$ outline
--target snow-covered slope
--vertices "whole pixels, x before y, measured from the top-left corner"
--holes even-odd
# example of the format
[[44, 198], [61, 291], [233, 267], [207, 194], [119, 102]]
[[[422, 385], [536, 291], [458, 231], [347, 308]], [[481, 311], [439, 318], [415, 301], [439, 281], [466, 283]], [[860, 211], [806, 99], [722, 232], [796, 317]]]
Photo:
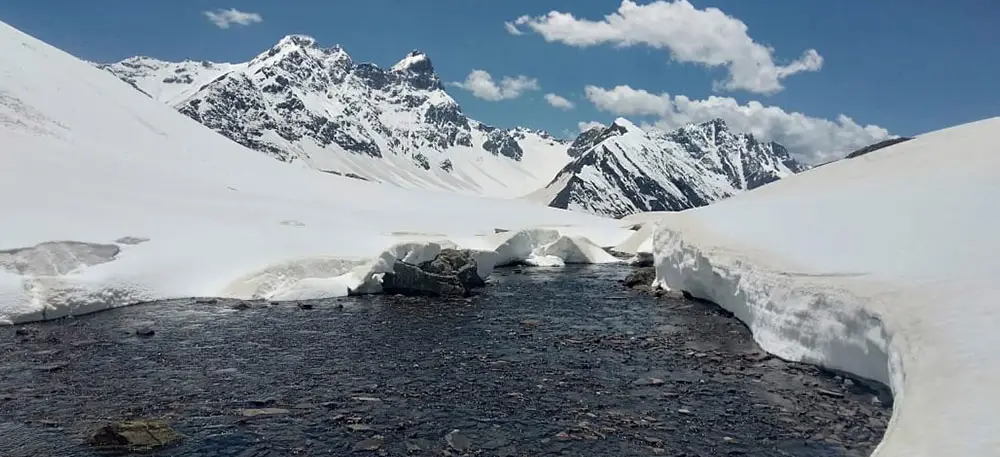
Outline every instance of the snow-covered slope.
[[546, 187], [531, 194], [529, 198], [557, 207], [616, 217], [644, 211], [674, 211], [701, 206], [745, 190], [752, 189], [805, 169], [790, 157], [785, 148], [776, 143], [759, 142], [752, 135], [732, 133], [722, 120], [718, 119], [698, 125], [689, 125], [672, 132], [645, 131], [623, 118], [619, 118], [609, 127], [592, 129], [582, 133], [570, 147], [569, 152], [576, 159], [564, 167]]
[[[239, 145], [136, 90], [113, 76], [0, 22], [0, 184], [0, 323], [49, 318], [166, 297], [217, 295], [241, 297], [294, 298], [341, 295], [350, 287], [368, 286], [381, 266], [395, 257], [418, 258], [433, 254], [440, 244], [477, 248], [497, 261], [559, 257], [567, 261], [608, 261], [610, 256], [579, 236], [590, 233], [610, 246], [619, 232], [613, 221], [552, 209], [513, 199], [490, 199], [411, 190], [292, 167]], [[556, 226], [558, 230], [517, 231], [528, 226]], [[496, 236], [494, 228], [513, 230]], [[390, 244], [410, 242], [383, 252]]]
[[290, 35], [249, 62], [236, 64], [186, 61], [174, 63], [139, 57], [101, 66], [146, 93], [245, 146], [266, 153], [282, 161], [300, 161], [322, 171], [411, 188], [446, 190], [469, 194], [510, 197], [521, 196], [545, 185], [570, 159], [566, 152], [567, 143], [539, 130], [495, 128], [465, 117], [456, 101], [447, 94], [427, 55], [414, 51], [387, 70], [368, 63], [357, 63], [340, 47], [321, 48], [310, 36]]
[[885, 382], [895, 393], [894, 414], [885, 437], [875, 454], [881, 457], [1000, 456], [999, 418], [1000, 352], [1000, 214], [997, 210], [1000, 199], [1000, 117], [935, 132], [846, 160], [837, 161], [703, 208], [663, 215], [653, 238], [658, 283], [716, 302], [746, 322], [765, 349], [785, 358], [815, 363]]

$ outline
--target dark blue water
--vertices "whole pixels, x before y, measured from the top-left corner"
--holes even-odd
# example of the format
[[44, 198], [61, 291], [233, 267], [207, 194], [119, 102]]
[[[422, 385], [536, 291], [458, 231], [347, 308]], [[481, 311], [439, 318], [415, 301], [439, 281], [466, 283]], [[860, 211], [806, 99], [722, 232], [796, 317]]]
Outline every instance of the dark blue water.
[[[882, 435], [890, 410], [871, 403], [872, 392], [809, 367], [785, 363], [762, 355], [743, 326], [704, 304], [627, 293], [616, 281], [628, 272], [621, 266], [499, 271], [484, 294], [469, 300], [446, 301], [389, 297], [356, 298], [273, 304], [230, 301], [207, 303], [184, 300], [140, 305], [68, 320], [0, 329], [0, 456], [96, 456], [84, 443], [88, 433], [106, 421], [133, 418], [166, 418], [185, 438], [157, 455], [190, 456], [393, 455], [572, 456], [860, 456], [869, 454]], [[274, 413], [247, 417], [245, 409], [272, 408]], [[134, 331], [147, 326], [156, 333], [142, 338]]]

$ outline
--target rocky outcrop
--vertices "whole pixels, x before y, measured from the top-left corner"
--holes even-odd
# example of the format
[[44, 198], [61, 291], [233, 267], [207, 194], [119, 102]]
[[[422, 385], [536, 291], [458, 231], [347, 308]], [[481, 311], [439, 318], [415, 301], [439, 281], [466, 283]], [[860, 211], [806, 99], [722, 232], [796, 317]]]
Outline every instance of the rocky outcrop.
[[655, 268], [653, 267], [639, 267], [641, 268], [636, 268], [624, 279], [623, 283], [626, 287], [633, 288], [649, 288], [654, 282], [656, 277]]
[[592, 129], [582, 133], [570, 147], [569, 152], [575, 159], [561, 170], [544, 189], [535, 192], [528, 197], [553, 207], [582, 211], [604, 216], [619, 217], [645, 211], [677, 211], [705, 205], [741, 192], [752, 189], [806, 169], [791, 157], [786, 149], [777, 143], [760, 141], [751, 134], [732, 132], [721, 119], [698, 124], [690, 124], [672, 132], [643, 129], [620, 117], [608, 127]]
[[396, 260], [392, 272], [385, 273], [382, 280], [382, 289], [384, 293], [412, 296], [449, 297], [464, 297], [470, 295], [470, 290], [462, 284], [457, 275], [436, 274], [424, 270], [419, 266]]
[[[340, 46], [322, 47], [311, 37], [292, 34], [249, 61], [240, 63], [167, 62], [141, 56], [99, 66], [202, 124], [237, 142], [285, 162], [302, 162], [316, 169], [378, 182], [498, 196], [520, 196], [542, 186], [570, 159], [565, 150], [568, 143], [544, 133], [521, 128], [508, 129], [489, 126], [468, 118], [446, 90], [428, 55], [414, 50], [389, 69], [356, 61]], [[488, 174], [462, 172], [469, 169], [481, 170], [485, 166], [496, 168], [499, 175], [513, 177], [511, 181], [499, 182]]]
[[436, 258], [420, 265], [421, 269], [431, 273], [443, 275], [455, 275], [464, 286], [471, 289], [472, 288], [485, 286], [485, 280], [479, 276], [477, 263], [470, 250], [443, 249]]
[[393, 272], [385, 273], [382, 279], [382, 291], [387, 294], [395, 294], [411, 296], [458, 297], [468, 296], [474, 288], [485, 286], [485, 282], [478, 272], [478, 264], [471, 250], [443, 249], [435, 258], [417, 265], [397, 260], [393, 266]]

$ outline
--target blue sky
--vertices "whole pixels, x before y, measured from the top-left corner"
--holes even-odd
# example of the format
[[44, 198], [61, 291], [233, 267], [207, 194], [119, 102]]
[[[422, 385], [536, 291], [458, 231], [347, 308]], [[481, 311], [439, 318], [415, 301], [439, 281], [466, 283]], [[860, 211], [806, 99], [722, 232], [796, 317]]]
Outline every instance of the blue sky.
[[[609, 122], [621, 114], [639, 123], [672, 126], [718, 114], [736, 127], [802, 148], [843, 148], [891, 134], [910, 135], [1000, 114], [1000, 3], [993, 0], [883, 0], [801, 1], [691, 0], [690, 12], [674, 3], [638, 1], [633, 12], [620, 12], [620, 22], [600, 23], [624, 6], [620, 0], [367, 0], [363, 2], [288, 0], [214, 1], [34, 0], [0, 2], [1, 20], [84, 59], [105, 62], [142, 54], [166, 60], [246, 61], [292, 32], [313, 35], [321, 45], [341, 44], [355, 59], [389, 66], [414, 48], [427, 52], [444, 81], [464, 81], [474, 68], [488, 72], [495, 81], [520, 76], [537, 81], [538, 90], [522, 90], [518, 97], [487, 101], [457, 86], [447, 88], [471, 117], [500, 126], [523, 125], [562, 134], [576, 132], [581, 121]], [[791, 64], [812, 48], [823, 61], [803, 64], [808, 68], [779, 79], [748, 84], [735, 68], [756, 68], [762, 59], [746, 57], [756, 44], [764, 50], [764, 66], [780, 67]], [[220, 29], [203, 12], [231, 8], [259, 15], [261, 21]], [[544, 100], [548, 92], [572, 101], [573, 109], [555, 108]], [[526, 15], [515, 35], [504, 24]], [[561, 23], [545, 15], [551, 10], [569, 14]], [[836, 120], [843, 113], [861, 125], [855, 127]], [[868, 123], [886, 130], [863, 129]], [[678, 94], [691, 103], [678, 104]], [[762, 104], [748, 109], [751, 100]]]

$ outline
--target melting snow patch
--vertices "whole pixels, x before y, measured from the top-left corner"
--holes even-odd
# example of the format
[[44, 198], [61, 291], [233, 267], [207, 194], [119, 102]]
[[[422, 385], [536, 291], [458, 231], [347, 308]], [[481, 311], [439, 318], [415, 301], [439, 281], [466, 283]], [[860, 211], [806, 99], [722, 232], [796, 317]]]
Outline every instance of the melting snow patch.
[[102, 244], [73, 241], [53, 241], [41, 243], [32, 247], [0, 250], [0, 268], [21, 275], [43, 276], [64, 275], [80, 268], [112, 261], [121, 249], [115, 244]]

